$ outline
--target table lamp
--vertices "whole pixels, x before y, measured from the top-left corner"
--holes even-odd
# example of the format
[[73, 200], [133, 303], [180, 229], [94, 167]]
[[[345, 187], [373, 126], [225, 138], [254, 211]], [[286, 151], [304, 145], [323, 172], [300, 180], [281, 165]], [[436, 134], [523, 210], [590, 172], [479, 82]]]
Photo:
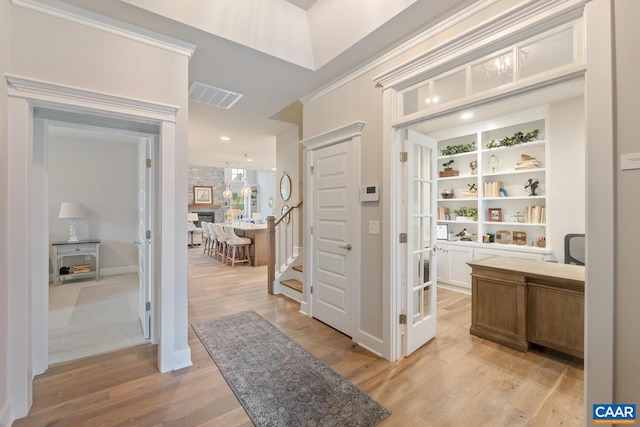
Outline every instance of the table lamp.
[[83, 204], [74, 202], [62, 202], [60, 207], [59, 214], [59, 219], [69, 219], [70, 229], [70, 236], [67, 242], [79, 242], [76, 234], [76, 219], [85, 217], [85, 209]]
[[197, 213], [188, 213], [188, 219], [187, 217], [189, 228], [189, 230], [195, 230], [196, 226], [195, 227], [194, 221], [199, 221], [199, 217]]

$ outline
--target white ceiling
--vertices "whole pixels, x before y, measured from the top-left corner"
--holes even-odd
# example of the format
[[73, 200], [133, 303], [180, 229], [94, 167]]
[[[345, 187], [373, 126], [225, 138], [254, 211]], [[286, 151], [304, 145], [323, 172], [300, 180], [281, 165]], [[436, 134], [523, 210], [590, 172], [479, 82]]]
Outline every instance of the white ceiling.
[[[166, 0], [62, 0], [67, 3], [125, 22], [192, 43], [197, 46], [189, 65], [189, 86], [193, 80], [243, 94], [243, 98], [228, 111], [206, 106], [202, 109], [192, 102], [189, 109], [206, 118], [212, 131], [207, 138], [189, 138], [189, 164], [220, 166], [228, 163], [244, 165], [244, 152], [254, 159], [250, 169], [269, 170], [275, 167], [275, 137], [292, 125], [269, 119], [294, 102], [344, 75], [431, 25], [477, 0], [316, 0], [183, 0], [179, 2]], [[312, 63], [302, 66], [290, 58], [283, 59], [278, 49], [292, 50], [301, 47], [297, 40], [283, 37], [286, 33], [268, 25], [275, 11], [280, 11], [277, 19], [289, 19], [289, 13], [298, 20], [291, 27], [300, 27], [300, 16], [304, 16], [314, 33], [308, 35], [307, 46], [315, 51], [303, 53], [314, 58]], [[221, 31], [222, 25], [212, 30], [200, 28], [208, 25], [208, 21], [192, 22], [201, 7], [234, 9], [224, 17], [227, 27], [245, 28], [239, 35]], [[246, 47], [241, 41], [246, 32], [267, 31], [280, 45]], [[225, 143], [218, 138], [224, 134], [232, 140]], [[179, 17], [169, 13], [174, 9], [181, 13]]]

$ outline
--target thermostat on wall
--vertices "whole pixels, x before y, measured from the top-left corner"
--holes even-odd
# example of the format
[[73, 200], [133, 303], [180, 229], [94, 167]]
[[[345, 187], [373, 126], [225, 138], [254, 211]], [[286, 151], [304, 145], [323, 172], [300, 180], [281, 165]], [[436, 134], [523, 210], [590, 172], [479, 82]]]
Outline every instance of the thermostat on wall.
[[373, 201], [378, 201], [379, 199], [379, 190], [377, 185], [374, 185], [370, 186], [362, 186], [360, 190], [360, 201], [364, 202]]

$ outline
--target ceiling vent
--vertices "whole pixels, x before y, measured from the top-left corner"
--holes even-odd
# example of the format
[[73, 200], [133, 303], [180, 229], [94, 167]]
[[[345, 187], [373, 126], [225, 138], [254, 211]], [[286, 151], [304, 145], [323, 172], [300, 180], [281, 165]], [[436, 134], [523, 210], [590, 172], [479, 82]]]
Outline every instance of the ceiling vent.
[[192, 100], [210, 105], [225, 109], [231, 108], [243, 95], [239, 93], [233, 92], [213, 86], [208, 85], [200, 82], [194, 81], [191, 85], [189, 91], [189, 99]]

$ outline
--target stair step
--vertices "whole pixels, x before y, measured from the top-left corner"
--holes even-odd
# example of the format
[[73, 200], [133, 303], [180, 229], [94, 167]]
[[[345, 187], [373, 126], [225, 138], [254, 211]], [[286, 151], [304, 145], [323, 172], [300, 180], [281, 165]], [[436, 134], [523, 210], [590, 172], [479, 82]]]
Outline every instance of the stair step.
[[291, 280], [286, 280], [279, 282], [283, 285], [295, 290], [299, 292], [303, 292], [303, 284], [301, 281], [294, 279], [289, 279]]
[[300, 272], [303, 272], [303, 266], [301, 265], [297, 265], [299, 266], [293, 266], [292, 269]]

